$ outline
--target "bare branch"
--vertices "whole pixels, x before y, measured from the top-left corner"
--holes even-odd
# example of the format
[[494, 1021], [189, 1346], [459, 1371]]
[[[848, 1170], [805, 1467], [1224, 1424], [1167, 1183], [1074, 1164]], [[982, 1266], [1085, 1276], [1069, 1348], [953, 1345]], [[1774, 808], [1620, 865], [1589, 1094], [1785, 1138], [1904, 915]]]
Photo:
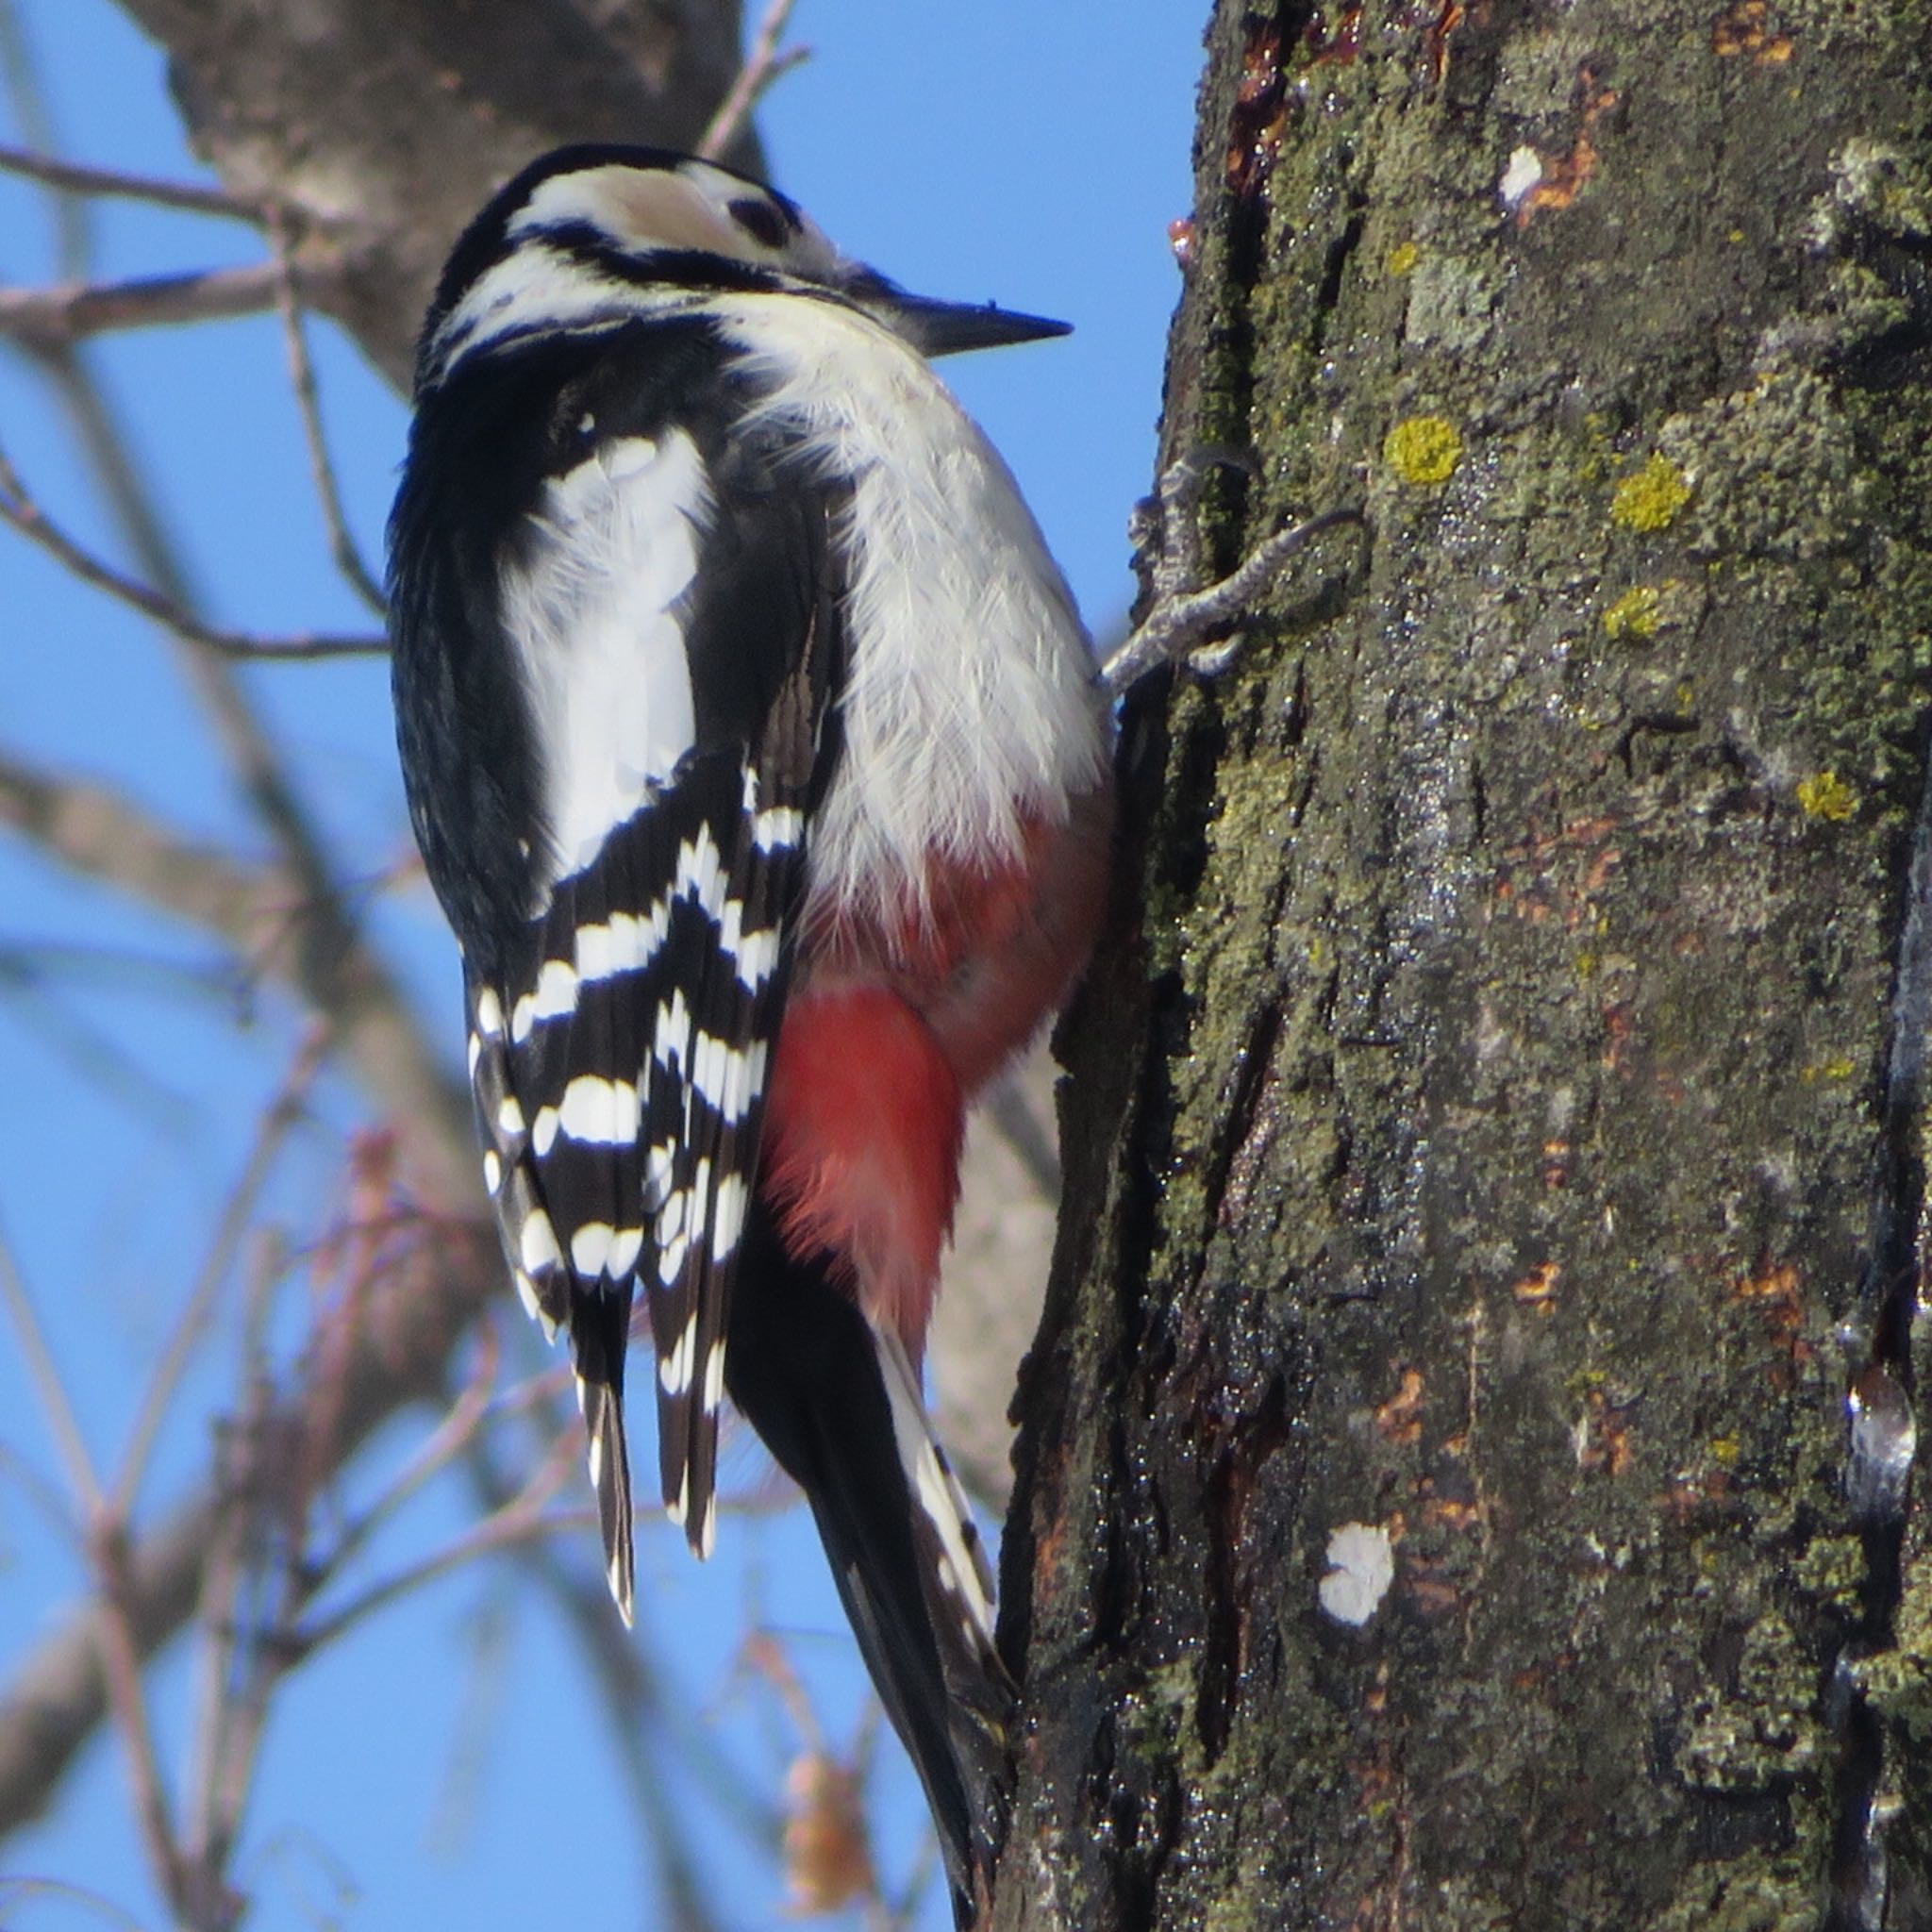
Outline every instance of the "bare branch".
[[78, 1552], [81, 1537], [64, 1495], [21, 1451], [7, 1441], [0, 1441], [0, 1473], [10, 1476], [57, 1537]]
[[259, 224], [264, 218], [263, 207], [217, 188], [93, 167], [0, 143], [0, 171], [32, 179], [60, 191], [92, 196], [130, 198], [163, 207]]
[[272, 263], [260, 263], [105, 283], [70, 282], [42, 287], [0, 289], [0, 334], [25, 347], [42, 350], [69, 346], [97, 335], [129, 329], [206, 322], [264, 312], [274, 307], [277, 273]]
[[333, 657], [380, 655], [388, 651], [387, 640], [382, 637], [310, 635], [276, 638], [226, 630], [205, 625], [163, 594], [121, 574], [52, 522], [27, 489], [9, 458], [0, 452], [0, 520], [41, 546], [79, 578], [154, 620], [190, 644], [236, 658], [301, 659]]
[[284, 957], [299, 893], [292, 879], [270, 867], [251, 867], [211, 848], [187, 842], [128, 798], [103, 787], [41, 771], [0, 753], [0, 824], [10, 827], [76, 873], [107, 882], [214, 934], [257, 969], [290, 974], [293, 963]]
[[[379, 1497], [342, 1529], [329, 1557], [330, 1569], [338, 1570], [422, 1488], [470, 1449], [486, 1419], [490, 1418], [501, 1347], [495, 1324], [487, 1320], [480, 1325], [478, 1357], [475, 1371], [433, 1432]], [[535, 1391], [525, 1389], [508, 1407], [515, 1407], [521, 1400], [542, 1400]], [[559, 1370], [539, 1379], [553, 1388], [565, 1371]]]
[[47, 1416], [49, 1426], [67, 1469], [70, 1486], [85, 1516], [91, 1522], [99, 1515], [102, 1500], [101, 1485], [62, 1378], [53, 1357], [9, 1242], [0, 1231], [0, 1299], [4, 1299], [18, 1335], [22, 1353]]
[[104, 1924], [121, 1928], [121, 1932], [149, 1932], [142, 1921], [106, 1895], [80, 1885], [45, 1878], [10, 1875], [0, 1877], [0, 1924], [13, 1923], [9, 1908], [41, 1899], [60, 1900], [92, 1912]]
[[[329, 1443], [339, 1463], [352, 1456], [373, 1430], [406, 1403], [437, 1395], [448, 1352], [498, 1286], [498, 1265], [484, 1265], [484, 1238], [451, 1239], [419, 1250], [415, 1265], [396, 1270], [377, 1286], [359, 1324], [352, 1355], [338, 1373]], [[33, 1650], [0, 1698], [0, 1836], [42, 1810], [58, 1778], [106, 1710], [106, 1698], [90, 1614], [82, 1612]], [[157, 1530], [128, 1545], [121, 1587], [130, 1640], [141, 1656], [150, 1656], [193, 1614], [222, 1507], [214, 1489], [198, 1491]], [[293, 1416], [270, 1424], [303, 1429], [306, 1422]]]
[[552, 1455], [515, 1501], [436, 1552], [377, 1583], [321, 1619], [290, 1634], [289, 1641], [298, 1654], [308, 1654], [329, 1643], [370, 1614], [411, 1591], [479, 1557], [547, 1539], [560, 1532], [584, 1535], [596, 1525], [596, 1512], [590, 1507], [548, 1513], [546, 1505], [575, 1469], [575, 1455]]
[[379, 621], [387, 614], [386, 596], [362, 558], [347, 525], [336, 475], [324, 434], [316, 377], [308, 346], [286, 222], [278, 215], [270, 218], [270, 235], [277, 272], [276, 299], [289, 361], [291, 381], [302, 423], [315, 489], [324, 515], [334, 559], [345, 581]]
[[105, 1527], [95, 1541], [102, 1588], [92, 1621], [102, 1673], [127, 1756], [139, 1821], [158, 1884], [180, 1919], [187, 1919], [185, 1874], [165, 1782], [161, 1774], [148, 1714], [139, 1650], [127, 1610], [114, 1533]]
[[0, 824], [11, 824], [76, 872], [106, 880], [218, 934], [256, 968], [289, 982], [331, 1022], [338, 1047], [351, 1059], [365, 1088], [406, 1138], [409, 1169], [419, 1193], [439, 1214], [465, 1213], [480, 1198], [467, 1093], [434, 1064], [396, 990], [358, 935], [351, 933], [324, 973], [309, 928], [309, 899], [292, 869], [252, 868], [179, 838], [134, 803], [107, 789], [58, 778], [0, 753]]
[[308, 1093], [323, 1062], [327, 1037], [325, 1027], [312, 1026], [300, 1045], [292, 1067], [261, 1120], [244, 1170], [224, 1208], [216, 1238], [147, 1391], [132, 1431], [113, 1497], [113, 1511], [119, 1520], [127, 1520], [163, 1417], [184, 1373], [208, 1326], [215, 1296], [245, 1232], [258, 1197], [284, 1141], [305, 1110]]
[[695, 151], [702, 158], [720, 160], [745, 133], [756, 106], [784, 74], [810, 58], [811, 48], [802, 45], [781, 50], [778, 46], [796, 0], [770, 0], [753, 44], [725, 96], [711, 118]]

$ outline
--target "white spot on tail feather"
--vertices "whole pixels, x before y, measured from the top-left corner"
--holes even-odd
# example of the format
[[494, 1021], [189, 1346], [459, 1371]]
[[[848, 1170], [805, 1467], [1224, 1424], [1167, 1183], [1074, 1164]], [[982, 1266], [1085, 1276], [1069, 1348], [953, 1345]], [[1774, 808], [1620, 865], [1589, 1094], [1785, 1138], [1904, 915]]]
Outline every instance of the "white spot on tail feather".
[[642, 1186], [642, 1205], [646, 1213], [657, 1215], [663, 1209], [670, 1196], [675, 1148], [669, 1142], [653, 1144], [646, 1152]]
[[681, 1395], [689, 1389], [695, 1359], [697, 1319], [694, 1313], [688, 1321], [676, 1342], [660, 1357], [658, 1371], [661, 1389], [669, 1395]]
[[722, 1263], [730, 1256], [741, 1236], [750, 1199], [750, 1188], [746, 1177], [739, 1173], [724, 1176], [719, 1184], [713, 1208], [711, 1251], [713, 1261]]
[[520, 1258], [525, 1269], [533, 1275], [555, 1267], [562, 1257], [549, 1215], [541, 1208], [533, 1208], [524, 1221], [519, 1239]]
[[541, 1323], [554, 1340], [555, 1326], [546, 1314], [538, 1297], [534, 1284], [528, 1273], [520, 1268], [513, 1270], [514, 1284], [520, 1300], [529, 1317]]
[[634, 1084], [584, 1074], [567, 1083], [558, 1110], [562, 1131], [575, 1141], [588, 1144], [628, 1146], [636, 1140], [641, 1118], [641, 1098], [638, 1087]]
[[573, 1267], [579, 1276], [593, 1277], [605, 1274], [614, 1231], [609, 1223], [591, 1222], [578, 1226], [571, 1235], [570, 1249]]

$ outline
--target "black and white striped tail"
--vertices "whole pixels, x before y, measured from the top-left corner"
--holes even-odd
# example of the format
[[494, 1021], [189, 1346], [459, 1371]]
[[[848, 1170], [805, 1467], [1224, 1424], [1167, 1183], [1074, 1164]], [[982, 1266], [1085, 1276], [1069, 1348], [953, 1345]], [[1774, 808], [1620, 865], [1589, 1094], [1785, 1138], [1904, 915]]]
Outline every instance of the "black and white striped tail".
[[978, 1533], [925, 1416], [916, 1377], [896, 1337], [874, 1330], [821, 1260], [800, 1263], [786, 1254], [767, 1209], [754, 1208], [735, 1295], [727, 1380], [734, 1402], [808, 1499], [837, 1586], [878, 1695], [917, 1769], [937, 1827], [958, 1922], [969, 1924], [1006, 1802], [1012, 1688], [994, 1646], [991, 1580]]
[[[485, 1145], [484, 1175], [520, 1299], [553, 1341], [560, 1327], [569, 1331], [579, 1407], [586, 1428], [589, 1468], [597, 1504], [608, 1580], [614, 1600], [627, 1625], [635, 1615], [632, 1503], [623, 1403], [625, 1357], [633, 1295], [631, 1280], [596, 1274], [587, 1282], [575, 1275], [546, 1195], [546, 1163], [537, 1151], [530, 1123], [542, 1111], [518, 1098], [509, 1014], [515, 1010], [495, 989], [473, 984], [469, 987], [471, 1077], [475, 1108]], [[546, 1146], [554, 1150], [558, 1136], [545, 1124]], [[610, 1183], [613, 1195], [625, 1186], [621, 1175]]]

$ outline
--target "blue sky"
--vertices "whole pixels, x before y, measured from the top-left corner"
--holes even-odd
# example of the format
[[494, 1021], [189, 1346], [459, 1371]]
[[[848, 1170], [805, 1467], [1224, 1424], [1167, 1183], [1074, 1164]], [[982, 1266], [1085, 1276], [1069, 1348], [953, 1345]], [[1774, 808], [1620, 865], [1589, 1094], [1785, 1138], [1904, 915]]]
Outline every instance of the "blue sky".
[[[1165, 230], [1186, 209], [1201, 8], [1164, 0], [1062, 0], [1056, 7], [802, 0], [792, 31], [816, 56], [783, 81], [759, 116], [774, 175], [842, 245], [919, 291], [999, 302], [1073, 321], [1071, 340], [950, 364], [948, 375], [1012, 463], [1096, 630], [1116, 623], [1129, 592], [1124, 520], [1150, 479], [1165, 327], [1179, 286]], [[0, 1221], [36, 1299], [94, 1456], [111, 1472], [154, 1359], [194, 1277], [262, 1107], [291, 1061], [300, 1017], [274, 992], [237, 987], [207, 939], [68, 877], [0, 837]], [[654, 1924], [650, 1877], [578, 1665], [533, 1600], [501, 1574], [475, 1568], [412, 1598], [297, 1674], [276, 1710], [239, 1870], [258, 1927]], [[258, 320], [113, 340], [98, 358], [215, 618], [261, 630], [361, 627], [367, 622], [329, 565], [274, 325]], [[263, 849], [163, 640], [0, 531], [0, 748], [114, 785], [188, 837], [258, 853]], [[786, 1727], [770, 1696], [733, 1673], [737, 1644], [754, 1618], [780, 1625], [839, 1734], [856, 1720], [860, 1678], [808, 1529], [795, 1511], [777, 1523], [727, 1524], [720, 1560], [699, 1573], [671, 1536], [647, 1531], [640, 1556], [641, 1619], [685, 1702], [769, 1790], [784, 1766]], [[347, 874], [375, 880], [407, 841], [380, 664], [258, 669], [250, 679]], [[100, 165], [178, 177], [196, 175], [167, 98], [160, 57], [106, 0], [18, 0], [67, 153]], [[163, 1923], [134, 1832], [119, 1751], [102, 1740], [44, 1823], [0, 1850], [0, 1873], [86, 1883], [145, 1925]], [[402, 406], [340, 338], [314, 330], [326, 420], [355, 530], [374, 558], [405, 432]], [[9, 1464], [0, 1462], [0, 1674], [71, 1607], [80, 1570]], [[0, 356], [0, 441], [52, 510], [92, 541], [110, 541], [63, 427], [16, 362]], [[98, 205], [97, 272], [115, 277], [257, 258], [247, 230], [125, 203]], [[314, 1231], [339, 1195], [344, 1135], [366, 1117], [352, 1087], [331, 1080], [266, 1196], [269, 1216], [298, 1236]], [[375, 902], [374, 925], [454, 1064], [459, 1044], [453, 952], [424, 893]], [[157, 1507], [204, 1466], [209, 1424], [233, 1389], [234, 1343], [223, 1332], [186, 1388], [142, 1496]], [[710, 1824], [705, 1826], [722, 1922], [749, 1927], [778, 1917], [778, 1873]], [[58, 1484], [60, 1471], [8, 1328], [0, 1341], [0, 1444]], [[55, 265], [42, 199], [0, 180], [0, 284], [43, 281]], [[407, 1561], [461, 1527], [466, 1499], [453, 1484], [401, 1515], [375, 1557]], [[906, 1870], [921, 1830], [909, 1774], [881, 1746], [889, 1873]], [[156, 1674], [163, 1760], [178, 1772], [191, 1730], [185, 1655]], [[14, 1907], [21, 1930], [118, 1923], [68, 1897]], [[392, 1467], [434, 1423], [418, 1415], [390, 1433], [377, 1463]], [[758, 1459], [742, 1442], [731, 1454], [741, 1483]], [[919, 1923], [945, 1923], [935, 1894]]]

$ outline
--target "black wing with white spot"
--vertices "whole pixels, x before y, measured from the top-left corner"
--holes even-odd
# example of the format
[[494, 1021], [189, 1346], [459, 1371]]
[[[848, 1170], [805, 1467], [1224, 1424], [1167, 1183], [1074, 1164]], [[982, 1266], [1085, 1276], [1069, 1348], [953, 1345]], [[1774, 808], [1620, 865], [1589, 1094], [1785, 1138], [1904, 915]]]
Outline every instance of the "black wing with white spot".
[[783, 1002], [786, 924], [801, 886], [803, 803], [810, 779], [810, 733], [795, 760], [775, 728], [748, 761], [725, 753], [693, 758], [665, 795], [614, 829], [591, 865], [559, 884], [545, 916], [533, 924], [522, 971], [471, 991], [476, 1104], [505, 1244], [525, 1302], [549, 1327], [569, 1327], [614, 1594], [630, 1602], [630, 1507], [621, 1394], [634, 1283], [644, 1284], [656, 1346], [661, 1474], [666, 1503], [700, 1551], [708, 1551], [727, 1298], [753, 1186], [767, 1071]]
[[[405, 768], [425, 862], [464, 948], [474, 1092], [504, 1245], [525, 1305], [572, 1341], [613, 1591], [628, 1614], [632, 1584], [622, 1370], [635, 1288], [644, 1284], [657, 1350], [663, 1494], [695, 1548], [708, 1549], [728, 1295], [753, 1185], [766, 1077], [784, 1000], [790, 924], [803, 886], [806, 824], [832, 753], [826, 725], [840, 657], [829, 493], [778, 474], [777, 452], [745, 438], [724, 351], [700, 325], [634, 322], [590, 341], [542, 342], [492, 358], [488, 393], [465, 398], [463, 371], [422, 404], [392, 531], [397, 580], [412, 589], [396, 612], [396, 693]], [[508, 416], [488, 407], [524, 391]]]

